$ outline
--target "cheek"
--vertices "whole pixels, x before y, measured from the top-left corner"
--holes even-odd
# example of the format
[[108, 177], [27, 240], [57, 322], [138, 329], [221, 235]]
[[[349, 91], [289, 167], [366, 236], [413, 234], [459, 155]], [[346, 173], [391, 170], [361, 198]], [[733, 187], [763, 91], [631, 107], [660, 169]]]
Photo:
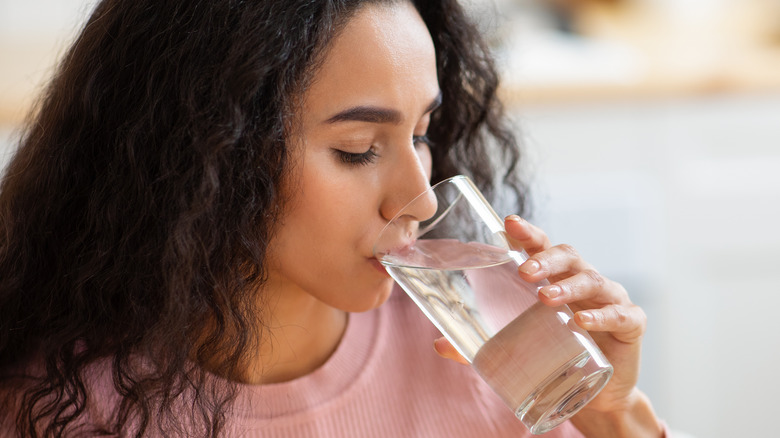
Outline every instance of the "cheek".
[[304, 177], [301, 195], [298, 200], [296, 215], [299, 223], [307, 224], [308, 232], [316, 232], [318, 240], [337, 239], [337, 236], [343, 236], [356, 228], [354, 221], [362, 220], [365, 201], [359, 181], [353, 181], [340, 175], [336, 172], [312, 172], [312, 174]]
[[318, 171], [312, 166], [302, 176], [300, 190], [284, 226], [290, 239], [295, 242], [293, 251], [304, 251], [312, 264], [309, 268], [313, 272], [330, 272], [341, 263], [351, 260], [359, 249], [362, 226], [367, 220], [365, 209], [367, 201], [361, 194], [361, 187], [334, 172]]

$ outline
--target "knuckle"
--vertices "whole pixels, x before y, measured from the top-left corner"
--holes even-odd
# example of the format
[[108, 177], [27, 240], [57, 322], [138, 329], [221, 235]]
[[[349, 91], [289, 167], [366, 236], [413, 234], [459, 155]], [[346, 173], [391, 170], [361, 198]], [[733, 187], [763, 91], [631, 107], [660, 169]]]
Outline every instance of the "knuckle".
[[560, 250], [567, 255], [576, 258], [580, 257], [579, 256], [579, 254], [577, 250], [572, 246], [568, 244], [561, 244], [557, 246], [559, 250]]
[[613, 309], [613, 314], [615, 319], [618, 323], [622, 325], [631, 319], [627, 309], [621, 306], [614, 306]]
[[648, 319], [645, 310], [640, 307], [635, 305], [634, 304], [633, 309], [642, 332], [644, 332], [646, 328]]
[[597, 271], [592, 269], [587, 269], [582, 272], [594, 285], [597, 288], [603, 288], [606, 282], [605, 278]]

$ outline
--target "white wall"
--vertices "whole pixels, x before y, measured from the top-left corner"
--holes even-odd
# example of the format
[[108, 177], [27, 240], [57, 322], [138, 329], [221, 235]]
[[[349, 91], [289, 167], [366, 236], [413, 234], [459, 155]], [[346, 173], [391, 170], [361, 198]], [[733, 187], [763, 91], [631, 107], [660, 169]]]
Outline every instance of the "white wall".
[[622, 282], [650, 316], [640, 386], [650, 394], [658, 411], [673, 427], [704, 438], [775, 436], [774, 416], [780, 384], [774, 373], [780, 358], [780, 333], [773, 321], [780, 303], [780, 95], [774, 96], [712, 97], [673, 101], [630, 102], [519, 109], [516, 113], [526, 135], [535, 179], [537, 221], [546, 228], [554, 241], [571, 243], [606, 275]]

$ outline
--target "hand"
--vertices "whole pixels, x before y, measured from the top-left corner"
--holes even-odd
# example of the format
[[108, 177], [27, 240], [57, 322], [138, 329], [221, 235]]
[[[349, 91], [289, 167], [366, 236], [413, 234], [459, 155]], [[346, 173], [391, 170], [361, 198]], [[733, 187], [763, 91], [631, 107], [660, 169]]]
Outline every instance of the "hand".
[[[642, 309], [632, 303], [626, 291], [621, 285], [602, 276], [573, 249], [567, 245], [552, 246], [545, 232], [514, 215], [505, 219], [505, 228], [508, 235], [529, 254], [530, 258], [519, 267], [519, 274], [525, 281], [536, 282], [547, 279], [551, 284], [540, 289], [539, 298], [544, 304], [552, 306], [567, 304], [575, 314], [574, 319], [577, 324], [590, 332], [592, 336], [614, 367], [614, 374], [605, 388], [576, 417], [605, 414], [628, 410], [637, 397], [636, 384], [639, 372], [641, 343], [646, 325], [646, 317]], [[434, 347], [439, 354], [462, 363], [467, 363], [443, 337], [435, 341]]]
[[539, 298], [544, 304], [553, 306], [568, 304], [574, 314], [574, 320], [581, 327], [589, 331], [594, 340], [614, 367], [614, 374], [605, 388], [586, 407], [587, 411], [610, 412], [625, 409], [631, 400], [639, 376], [641, 343], [646, 326], [646, 316], [642, 309], [632, 303], [626, 291], [621, 285], [602, 276], [571, 247], [567, 245], [552, 246], [544, 231], [515, 216], [509, 216], [505, 222], [506, 231], [531, 257], [517, 269], [522, 279], [535, 283], [546, 278], [551, 284], [540, 289]]

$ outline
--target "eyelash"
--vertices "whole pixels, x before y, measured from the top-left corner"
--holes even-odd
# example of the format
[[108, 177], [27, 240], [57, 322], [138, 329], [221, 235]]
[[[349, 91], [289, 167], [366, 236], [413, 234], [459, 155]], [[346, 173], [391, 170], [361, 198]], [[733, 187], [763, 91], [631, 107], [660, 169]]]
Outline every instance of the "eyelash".
[[430, 147], [434, 145], [431, 140], [426, 136], [428, 135], [421, 135], [419, 136], [413, 136], [412, 140], [415, 145], [419, 143], [423, 143]]
[[342, 162], [349, 165], [365, 165], [373, 163], [378, 155], [375, 151], [373, 147], [370, 147], [366, 152], [360, 153], [351, 153], [339, 150], [335, 150], [335, 151]]
[[[340, 160], [344, 163], [350, 165], [365, 165], [373, 163], [378, 156], [373, 147], [371, 147], [366, 152], [360, 153], [351, 153], [339, 150], [335, 150]], [[413, 136], [412, 140], [414, 144], [423, 143], [431, 147], [432, 143], [426, 134], [419, 136]]]

